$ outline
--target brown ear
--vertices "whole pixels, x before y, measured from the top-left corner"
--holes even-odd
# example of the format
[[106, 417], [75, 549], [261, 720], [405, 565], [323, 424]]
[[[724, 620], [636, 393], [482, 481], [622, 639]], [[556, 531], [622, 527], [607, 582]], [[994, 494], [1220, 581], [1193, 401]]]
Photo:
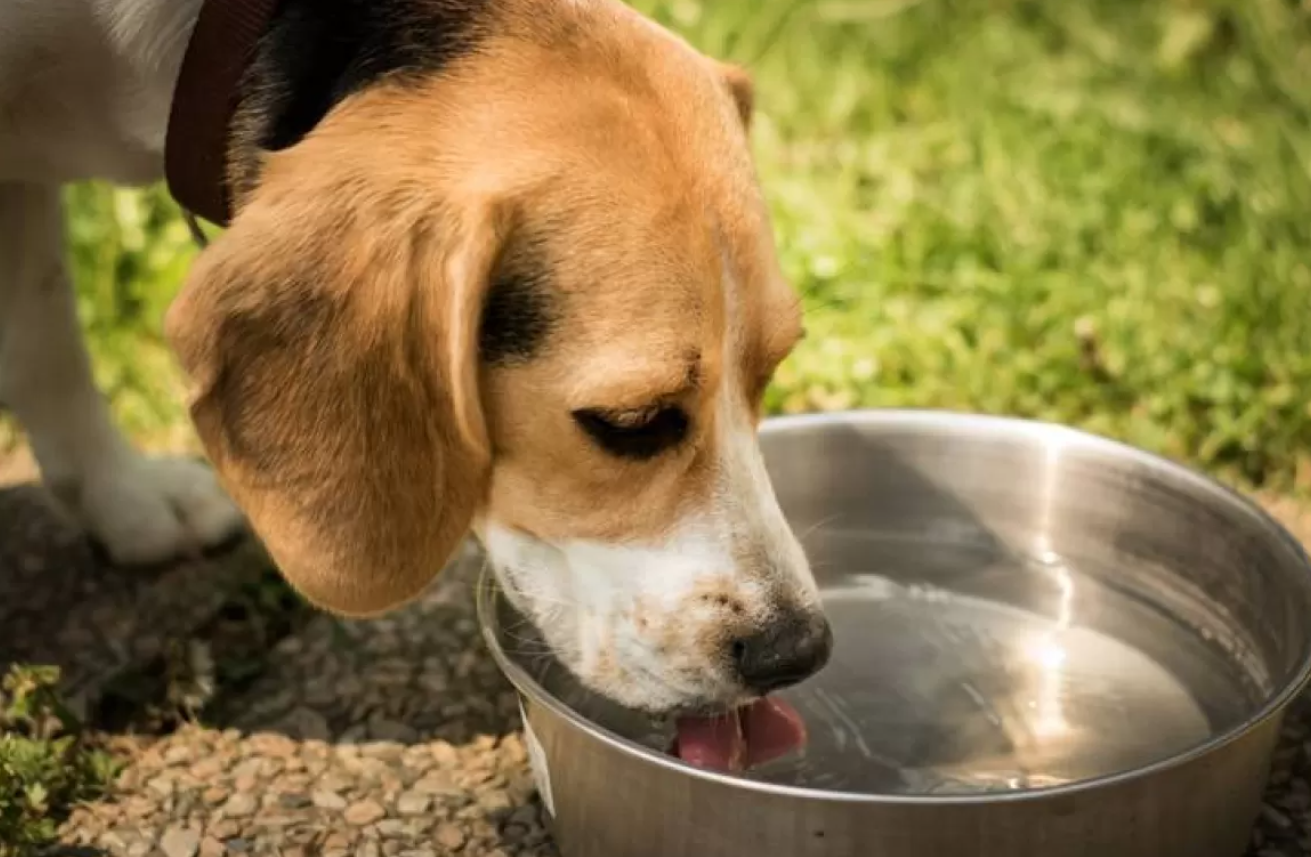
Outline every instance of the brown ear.
[[366, 182], [329, 189], [306, 187], [255, 196], [229, 227], [197, 260], [185, 288], [168, 313], [167, 334], [193, 384], [191, 415], [222, 483], [247, 516], [288, 581], [316, 606], [355, 617], [384, 611], [418, 595], [458, 548], [486, 491], [490, 457], [477, 386], [477, 330], [483, 295], [498, 248], [492, 205], [473, 203], [441, 214], [394, 195], [365, 196]]
[[753, 117], [755, 100], [754, 87], [750, 74], [742, 67], [733, 64], [718, 62], [721, 75], [736, 105], [744, 127], [749, 128]]

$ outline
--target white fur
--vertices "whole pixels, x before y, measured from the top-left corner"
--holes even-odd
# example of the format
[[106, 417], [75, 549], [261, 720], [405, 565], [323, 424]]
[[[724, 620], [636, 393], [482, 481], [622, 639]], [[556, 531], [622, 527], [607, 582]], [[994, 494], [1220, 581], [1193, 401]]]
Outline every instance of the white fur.
[[[753, 429], [742, 406], [733, 407], [734, 389], [726, 385], [719, 398], [718, 480], [709, 505], [675, 525], [667, 537], [651, 544], [608, 544], [574, 541], [553, 545], [488, 519], [477, 526], [491, 565], [509, 599], [539, 628], [556, 656], [588, 687], [625, 705], [654, 712], [731, 706], [747, 698], [725, 655], [728, 642], [717, 632], [726, 622], [741, 621], [754, 628], [765, 627], [784, 601], [791, 607], [819, 611], [819, 594], [805, 555], [778, 507]], [[705, 591], [728, 592], [743, 611], [739, 617], [725, 615], [724, 608], [697, 596]]]
[[189, 460], [148, 460], [132, 449], [113, 424], [94, 382], [80, 333], [65, 258], [60, 192], [65, 183], [92, 178], [130, 184], [152, 182], [162, 176], [163, 146], [174, 82], [201, 0], [8, 0], [0, 6], [0, 400], [26, 428], [44, 479], [117, 562], [150, 563], [193, 552], [223, 540], [240, 526], [241, 517], [206, 468]]

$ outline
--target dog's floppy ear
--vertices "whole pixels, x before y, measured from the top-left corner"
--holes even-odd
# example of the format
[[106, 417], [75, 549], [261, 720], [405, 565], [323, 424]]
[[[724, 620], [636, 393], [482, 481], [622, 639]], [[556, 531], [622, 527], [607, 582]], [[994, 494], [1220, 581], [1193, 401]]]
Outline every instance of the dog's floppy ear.
[[754, 110], [755, 100], [754, 85], [749, 72], [740, 66], [734, 64], [718, 62], [718, 69], [736, 105], [744, 127], [750, 128]]
[[350, 165], [339, 163], [320, 171], [341, 176], [335, 187], [315, 187], [313, 178], [291, 176], [281, 191], [257, 192], [224, 234], [202, 253], [167, 318], [167, 335], [193, 385], [190, 413], [222, 483], [244, 512], [289, 582], [312, 603], [336, 613], [355, 616], [377, 614], [417, 596], [458, 548], [486, 491], [491, 458], [477, 387], [478, 326], [485, 289], [499, 249], [495, 205], [475, 200], [439, 212], [409, 197], [423, 191], [404, 185], [381, 191], [378, 181], [352, 179]]

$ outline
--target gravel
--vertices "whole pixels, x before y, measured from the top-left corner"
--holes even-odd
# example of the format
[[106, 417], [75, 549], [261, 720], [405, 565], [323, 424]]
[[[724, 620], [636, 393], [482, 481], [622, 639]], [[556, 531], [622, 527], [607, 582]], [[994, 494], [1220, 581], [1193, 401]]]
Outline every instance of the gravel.
[[[473, 562], [468, 559], [441, 579], [425, 597], [388, 618], [350, 623], [318, 615], [268, 653], [266, 668], [252, 685], [221, 700], [208, 726], [188, 725], [167, 736], [116, 737], [111, 745], [128, 763], [111, 797], [77, 808], [61, 830], [65, 854], [105, 853], [135, 857], [219, 857], [223, 855], [406, 857], [552, 855], [557, 853], [544, 826], [518, 726], [518, 704], [479, 640], [472, 607]], [[1291, 709], [1276, 757], [1266, 801], [1247, 857], [1300, 857], [1311, 854], [1311, 702], [1308, 698]], [[1306, 539], [1311, 530], [1298, 508], [1284, 504], [1276, 510]], [[0, 579], [6, 569], [0, 552]]]
[[477, 572], [472, 555], [443, 577], [423, 599], [384, 619], [351, 622], [320, 615], [275, 647], [255, 684], [218, 705], [216, 726], [189, 725], [163, 738], [120, 739], [118, 748], [130, 761], [112, 798], [78, 808], [62, 829], [64, 845], [138, 857], [213, 857], [224, 854], [390, 857], [452, 854], [507, 857], [556, 854], [543, 824], [519, 729], [517, 700], [483, 648], [473, 615], [472, 583]]
[[188, 632], [204, 623], [222, 607], [226, 593], [263, 570], [262, 554], [248, 545], [217, 558], [200, 558], [163, 568], [139, 569], [127, 574], [108, 567], [77, 526], [38, 488], [29, 484], [0, 489], [0, 671], [13, 662], [52, 664], [62, 667], [64, 694], [73, 711], [83, 717], [105, 690], [110, 678], [161, 656], [169, 639], [185, 639]]
[[[399, 855], [403, 853], [495, 855], [550, 855], [555, 853], [540, 819], [522, 742], [517, 734], [486, 735], [461, 746], [438, 740], [406, 745], [384, 742], [336, 745], [316, 740], [293, 740], [281, 735], [188, 727], [163, 739], [135, 746], [132, 763], [119, 779], [118, 797], [77, 808], [64, 827], [63, 842], [68, 847], [92, 847], [114, 854], [177, 857], [229, 854]], [[434, 781], [450, 784], [434, 797], [418, 784]], [[166, 797], [145, 785], [162, 779], [171, 785]]]

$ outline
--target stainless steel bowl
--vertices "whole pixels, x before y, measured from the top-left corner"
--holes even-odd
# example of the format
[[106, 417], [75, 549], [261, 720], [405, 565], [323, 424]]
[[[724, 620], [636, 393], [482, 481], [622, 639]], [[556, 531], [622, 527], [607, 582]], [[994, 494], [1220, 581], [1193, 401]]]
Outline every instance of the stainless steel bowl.
[[810, 737], [807, 750], [737, 777], [697, 770], [665, 755], [667, 728], [589, 695], [535, 646], [522, 647], [521, 621], [488, 583], [481, 588], [480, 617], [494, 655], [520, 693], [532, 761], [560, 849], [566, 857], [757, 857], [762, 854], [784, 857], [1239, 857], [1249, 839], [1284, 708], [1306, 684], [1311, 666], [1311, 564], [1294, 539], [1253, 504], [1187, 469], [1124, 446], [1062, 427], [1008, 419], [929, 412], [882, 411], [767, 420], [761, 438], [780, 502], [812, 558], [835, 632], [835, 654], [825, 671], [783, 694], [805, 717]]

